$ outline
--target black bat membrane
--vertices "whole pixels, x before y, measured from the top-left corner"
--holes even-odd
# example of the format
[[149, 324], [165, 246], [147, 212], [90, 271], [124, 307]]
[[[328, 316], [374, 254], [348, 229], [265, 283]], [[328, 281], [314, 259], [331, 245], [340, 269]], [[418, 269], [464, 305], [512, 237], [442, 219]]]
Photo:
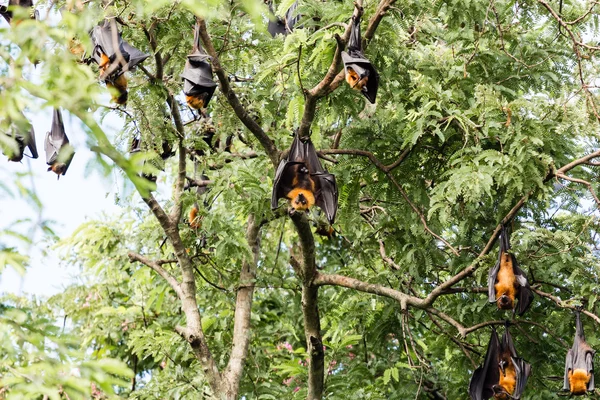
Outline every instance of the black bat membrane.
[[117, 104], [125, 104], [127, 101], [127, 80], [124, 72], [132, 70], [149, 56], [122, 39], [121, 34], [115, 27], [114, 31], [110, 20], [105, 20], [102, 25], [95, 26], [91, 32], [91, 37], [94, 47], [91, 60], [98, 64], [100, 71], [100, 79], [106, 82], [107, 87], [116, 89], [117, 92], [113, 99]]
[[[499, 257], [494, 267], [489, 271], [488, 280], [488, 288], [489, 302], [496, 303], [499, 309], [506, 310], [512, 309], [519, 315], [523, 315], [530, 305], [533, 299], [533, 293], [529, 285], [525, 273], [519, 268], [515, 255], [509, 252], [510, 246], [509, 237], [506, 226], [501, 227]], [[515, 300], [519, 301], [515, 308]]]
[[35, 138], [35, 133], [32, 125], [27, 121], [26, 126], [20, 126], [16, 124], [11, 124], [9, 131], [5, 134], [16, 142], [16, 151], [10, 151], [4, 150], [3, 154], [7, 156], [9, 161], [20, 162], [25, 154], [25, 147], [29, 148], [31, 154], [31, 158], [37, 159], [39, 156], [37, 149]]
[[375, 102], [378, 89], [379, 75], [369, 60], [365, 56], [362, 49], [362, 42], [360, 30], [360, 17], [353, 17], [351, 32], [348, 45], [348, 51], [342, 51], [341, 55], [344, 66], [347, 81], [352, 88], [359, 91], [368, 99], [370, 103], [374, 104]]
[[198, 109], [206, 108], [216, 89], [217, 84], [213, 81], [213, 73], [210, 61], [211, 57], [207, 55], [200, 43], [199, 26], [197, 22], [194, 31], [194, 46], [192, 52], [188, 56], [183, 72], [181, 75], [184, 85], [183, 89], [188, 104], [191, 108]]
[[322, 166], [314, 146], [309, 138], [301, 139], [296, 134], [286, 158], [281, 161], [277, 169], [275, 176], [271, 202], [272, 209], [277, 209], [279, 198], [287, 198], [294, 209], [298, 211], [307, 210], [313, 205], [318, 206], [325, 214], [330, 224], [333, 224], [337, 210], [338, 194], [335, 176], [327, 172]]
[[507, 322], [501, 342], [498, 338], [498, 335], [495, 328], [492, 328], [492, 332], [483, 365], [476, 369], [469, 384], [469, 395], [472, 400], [486, 400], [494, 397], [494, 399], [520, 399], [524, 391], [529, 376], [531, 372], [531, 366], [518, 356], [512, 340]]
[[298, 6], [298, 1], [294, 2], [287, 11], [285, 15], [283, 20], [279, 18], [274, 15], [273, 10], [272, 1], [268, 1], [269, 10], [271, 14], [269, 20], [267, 29], [273, 38], [274, 37], [279, 34], [284, 35], [284, 36], [292, 32], [296, 24], [300, 19], [300, 15], [296, 15], [296, 10]]
[[32, 0], [9, 0], [8, 6], [0, 6], [0, 15], [5, 18], [5, 20], [10, 24], [13, 16], [12, 11], [8, 7], [14, 6], [18, 6], [32, 9], [30, 17], [32, 19], [38, 19], [38, 11], [34, 9], [34, 5]]
[[576, 311], [576, 331], [573, 346], [568, 352], [566, 357], [563, 390], [568, 391], [573, 395], [583, 395], [587, 392], [593, 392], [595, 388], [594, 379], [594, 374], [593, 359], [595, 352], [587, 343], [583, 329], [583, 325], [581, 321], [579, 308]]
[[74, 155], [74, 150], [69, 141], [65, 131], [61, 113], [59, 109], [55, 109], [54, 111], [51, 131], [46, 134], [44, 147], [46, 154], [46, 161], [49, 166], [48, 171], [54, 171], [57, 175], [57, 180], [61, 175], [65, 175]]

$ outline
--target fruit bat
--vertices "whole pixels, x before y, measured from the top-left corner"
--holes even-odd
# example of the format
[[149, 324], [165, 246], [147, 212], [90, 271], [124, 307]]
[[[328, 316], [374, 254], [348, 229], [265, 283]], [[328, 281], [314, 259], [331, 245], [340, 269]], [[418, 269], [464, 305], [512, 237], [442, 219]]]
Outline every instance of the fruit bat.
[[54, 111], [51, 131], [46, 133], [45, 143], [46, 161], [49, 166], [48, 171], [54, 171], [57, 175], [57, 180], [61, 175], [65, 175], [74, 155], [74, 149], [70, 144], [64, 128], [61, 113], [59, 109], [55, 109]]
[[199, 110], [203, 108], [206, 108], [217, 86], [213, 79], [213, 73], [210, 61], [211, 57], [207, 55], [200, 43], [199, 24], [197, 23], [194, 30], [194, 43], [192, 51], [188, 56], [183, 72], [181, 76], [184, 84], [183, 89], [187, 103], [191, 108]]
[[288, 198], [294, 211], [307, 210], [314, 205], [320, 207], [324, 212], [330, 224], [333, 224], [337, 210], [338, 194], [335, 176], [327, 172], [322, 166], [315, 149], [310, 139], [301, 139], [296, 135], [286, 158], [280, 162], [275, 175], [271, 204], [272, 209], [276, 209], [280, 198]]
[[11, 10], [8, 9], [8, 7], [15, 6], [19, 6], [29, 8], [31, 9], [31, 13], [30, 18], [33, 19], [38, 19], [38, 11], [34, 9], [33, 0], [9, 0], [8, 6], [0, 6], [0, 15], [5, 18], [10, 25], [12, 18], [13, 14]]
[[296, 15], [296, 10], [298, 6], [298, 1], [294, 2], [287, 11], [285, 15], [283, 20], [275, 16], [273, 10], [272, 1], [268, 1], [269, 10], [271, 14], [269, 20], [267, 29], [273, 38], [278, 34], [285, 35], [292, 32], [294, 27], [299, 20], [301, 15]]
[[469, 393], [471, 400], [486, 400], [492, 398], [499, 400], [520, 399], [526, 385], [527, 380], [531, 372], [531, 366], [522, 359], [518, 357], [509, 330], [507, 321], [504, 333], [500, 342], [496, 330], [497, 329], [493, 328], [483, 365], [476, 369], [469, 384]]
[[580, 310], [576, 309], [576, 331], [573, 346], [568, 352], [566, 358], [563, 390], [568, 391], [573, 395], [584, 395], [588, 391], [593, 392], [595, 388], [593, 370], [593, 359], [595, 351], [587, 344], [580, 316]]
[[132, 70], [149, 56], [149, 54], [144, 53], [123, 40], [120, 33], [116, 29], [113, 31], [110, 20], [105, 20], [103, 24], [94, 27], [91, 33], [91, 37], [94, 48], [91, 59], [98, 64], [100, 71], [100, 79], [106, 83], [107, 87], [116, 89], [117, 94], [113, 96], [113, 101], [118, 104], [124, 105], [127, 101], [128, 95], [127, 89], [128, 83], [124, 72]]
[[[497, 262], [494, 267], [490, 270], [488, 278], [488, 286], [489, 302], [496, 303], [499, 309], [504, 310], [508, 310], [513, 309], [518, 315], [522, 315], [529, 307], [533, 299], [533, 295], [524, 272], [519, 268], [514, 254], [509, 252], [510, 246], [508, 233], [506, 227], [502, 226], [500, 237], [500, 242], [499, 257]], [[518, 304], [515, 309], [515, 299], [518, 299]]]
[[377, 72], [370, 62], [365, 56], [362, 49], [362, 45], [360, 29], [360, 17], [352, 17], [352, 26], [348, 46], [348, 52], [342, 50], [341, 54], [346, 76], [346, 80], [353, 89], [358, 90], [374, 105], [378, 89], [379, 77]]
[[7, 155], [9, 161], [20, 162], [25, 154], [24, 153], [25, 147], [28, 147], [31, 153], [31, 158], [37, 159], [39, 156], [35, 140], [35, 133], [33, 127], [27, 122], [28, 127], [17, 126], [16, 124], [12, 124], [9, 131], [6, 135], [12, 138], [16, 143], [16, 151], [10, 152], [12, 153], [3, 152], [3, 154]]

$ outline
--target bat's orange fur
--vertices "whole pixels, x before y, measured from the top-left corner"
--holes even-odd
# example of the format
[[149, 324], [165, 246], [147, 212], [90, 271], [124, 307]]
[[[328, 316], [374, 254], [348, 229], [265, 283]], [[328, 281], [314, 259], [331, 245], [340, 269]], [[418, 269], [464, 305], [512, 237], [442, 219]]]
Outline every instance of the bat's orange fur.
[[[497, 275], [495, 287], [496, 298], [497, 304], [499, 309], [513, 309], [516, 292], [516, 279], [513, 268], [512, 262], [512, 258], [508, 252], [504, 252], [501, 258], [501, 262], [499, 271]], [[504, 294], [511, 300], [505, 304], [501, 304], [499, 300]]]
[[78, 40], [74, 38], [69, 41], [69, 43], [68, 48], [71, 53], [79, 58], [82, 58], [85, 52], [85, 48], [84, 47], [79, 40]]
[[[315, 203], [315, 198], [313, 192], [309, 190], [301, 188], [295, 188], [288, 193], [286, 197], [290, 200], [291, 206], [296, 210], [301, 211], [310, 209]], [[302, 194], [306, 200], [305, 200], [304, 204], [299, 198], [299, 194]]]
[[192, 229], [197, 229], [201, 228], [202, 225], [201, 220], [198, 215], [198, 208], [195, 204], [190, 210], [188, 217], [189, 221], [189, 224]]
[[591, 375], [582, 369], [577, 369], [573, 371], [569, 371], [569, 377], [570, 390], [571, 394], [578, 395], [584, 395], [587, 391], [587, 386], [590, 380]]
[[198, 96], [186, 96], [186, 100], [188, 105], [192, 108], [198, 110], [204, 108], [204, 98], [196, 97]]
[[502, 360], [507, 363], [503, 373], [502, 369], [500, 369], [500, 378], [498, 384], [506, 393], [499, 393], [493, 396], [497, 400], [507, 400], [511, 398], [507, 395], [511, 395], [514, 393], [516, 386], [516, 371], [513, 363], [512, 362], [510, 354], [507, 349], [502, 356]]
[[125, 74], [120, 74], [115, 80], [111, 82], [107, 81], [106, 84], [109, 89], [113, 88], [117, 90], [117, 93], [113, 93], [112, 98], [113, 102], [118, 104], [123, 105], [127, 103], [128, 95], [127, 89], [128, 83]]
[[360, 79], [360, 76], [350, 67], [347, 68], [346, 80], [350, 86], [352, 88], [356, 90], [361, 90], [367, 85], [368, 81], [368, 76], [363, 77], [365, 78]]
[[53, 163], [48, 169], [48, 171], [52, 171], [58, 175], [59, 176], [64, 173], [67, 167], [65, 163]]

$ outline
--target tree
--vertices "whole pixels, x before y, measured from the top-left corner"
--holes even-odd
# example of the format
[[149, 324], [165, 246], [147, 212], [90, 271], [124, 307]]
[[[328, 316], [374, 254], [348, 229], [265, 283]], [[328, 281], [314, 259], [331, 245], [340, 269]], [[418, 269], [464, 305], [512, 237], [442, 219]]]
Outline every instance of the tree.
[[[503, 225], [511, 226], [513, 249], [536, 295], [531, 310], [511, 322], [518, 350], [534, 367], [525, 396], [530, 399], [558, 398], [565, 356], [575, 328], [570, 309], [583, 304], [586, 326], [600, 322], [597, 304], [598, 122], [594, 33], [598, 20], [596, 3], [564, 2], [473, 1], [420, 3], [389, 0], [347, 2], [307, 0], [299, 3], [300, 22], [292, 34], [271, 38], [266, 31], [267, 8], [258, 1], [156, 2], [118, 1], [91, 1], [64, 12], [59, 26], [29, 20], [13, 26], [6, 37], [23, 50], [17, 54], [3, 44], [2, 57], [9, 61], [0, 78], [5, 95], [0, 101], [3, 118], [12, 117], [35, 97], [48, 107], [60, 106], [81, 121], [101, 165], [115, 165], [131, 183], [132, 194], [120, 200], [127, 207], [119, 218], [86, 224], [63, 245], [71, 262], [82, 265], [90, 280], [51, 300], [68, 315], [74, 331], [98, 359], [108, 355], [126, 362], [134, 372], [128, 396], [132, 398], [432, 398], [466, 398], [468, 380], [485, 353], [490, 328], [513, 316], [487, 304], [487, 273], [496, 258], [498, 233]], [[288, 214], [285, 206], [271, 212], [269, 204], [274, 169], [290, 144], [295, 127], [301, 137], [311, 137], [329, 170], [336, 175], [340, 194], [336, 233], [331, 239], [312, 233], [328, 226], [320, 212]], [[94, 71], [68, 55], [68, 42], [75, 36], [90, 49], [87, 31], [106, 16], [115, 21], [127, 41], [152, 55], [131, 77], [127, 108], [104, 107]], [[181, 94], [180, 75], [191, 47], [195, 22], [220, 87], [204, 119], [189, 110]], [[364, 51], [381, 76], [376, 106], [346, 86], [339, 55], [348, 41], [351, 16], [362, 16]], [[125, 120], [122, 132], [103, 132], [96, 118], [117, 112]], [[32, 84], [23, 72], [32, 68], [27, 59], [39, 60], [43, 85]], [[185, 215], [196, 201], [203, 226], [191, 229]], [[144, 152], [127, 155], [133, 135], [141, 136]], [[163, 163], [159, 155], [171, 146], [177, 156]], [[283, 1], [274, 8], [282, 16], [293, 1]], [[588, 342], [597, 348], [598, 340], [588, 327]], [[158, 176], [158, 189], [147, 177]], [[43, 45], [51, 39], [53, 52]]]

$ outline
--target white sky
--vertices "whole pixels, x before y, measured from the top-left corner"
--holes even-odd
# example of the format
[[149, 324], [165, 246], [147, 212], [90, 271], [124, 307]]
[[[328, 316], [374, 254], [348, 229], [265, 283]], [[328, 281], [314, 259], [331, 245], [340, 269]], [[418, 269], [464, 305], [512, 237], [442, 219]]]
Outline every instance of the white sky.
[[[86, 164], [95, 157], [86, 144], [86, 134], [81, 130], [76, 118], [71, 119], [67, 112], [63, 111], [63, 118], [68, 137], [76, 152], [67, 173], [58, 180], [53, 172], [48, 172], [43, 149], [45, 134], [50, 128], [53, 110], [48, 108], [34, 114], [26, 113], [35, 128], [39, 158], [34, 160], [25, 157], [22, 163], [7, 162], [5, 157], [0, 154], [0, 179], [5, 183], [12, 182], [14, 174], [32, 169], [34, 179], [21, 179], [30, 188], [32, 180], [35, 190], [43, 205], [42, 219], [56, 221], [50, 226], [59, 237], [68, 236], [83, 222], [100, 216], [102, 212], [112, 214], [120, 210], [114, 201], [115, 195], [121, 188], [120, 183], [116, 183], [115, 173], [106, 178], [95, 172], [86, 172]], [[0, 274], [0, 295], [7, 292], [21, 294], [50, 295], [60, 292], [78, 272], [78, 268], [62, 266], [51, 250], [48, 256], [43, 256], [40, 249], [47, 249], [51, 244], [39, 228], [34, 235], [34, 243], [29, 249], [21, 247], [22, 251], [30, 254], [31, 264], [23, 278], [9, 267]], [[5, 228], [14, 221], [23, 218], [36, 219], [30, 206], [21, 199], [12, 199], [0, 198], [0, 227]]]

